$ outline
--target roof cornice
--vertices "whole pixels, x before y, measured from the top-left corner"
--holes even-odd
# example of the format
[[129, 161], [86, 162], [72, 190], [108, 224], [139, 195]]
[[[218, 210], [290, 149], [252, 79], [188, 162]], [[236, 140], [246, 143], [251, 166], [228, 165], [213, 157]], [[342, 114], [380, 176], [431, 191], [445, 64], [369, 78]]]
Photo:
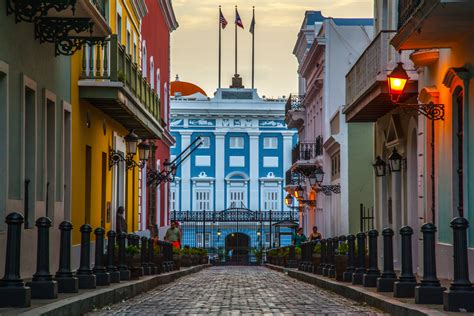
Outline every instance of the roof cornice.
[[157, 0], [164, 15], [165, 19], [168, 29], [169, 33], [170, 33], [177, 29], [179, 25], [176, 18], [173, 8], [172, 4], [172, 0]]

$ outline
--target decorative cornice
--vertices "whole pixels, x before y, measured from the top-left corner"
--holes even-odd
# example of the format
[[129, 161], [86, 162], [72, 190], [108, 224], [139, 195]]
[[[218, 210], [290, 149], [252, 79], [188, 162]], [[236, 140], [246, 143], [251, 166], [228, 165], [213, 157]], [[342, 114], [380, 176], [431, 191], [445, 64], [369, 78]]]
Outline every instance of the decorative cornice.
[[179, 25], [176, 18], [172, 5], [172, 0], [158, 0], [161, 9], [165, 18], [166, 23], [169, 31], [170, 33], [177, 29]]
[[452, 67], [447, 70], [443, 80], [443, 84], [448, 88], [453, 88], [453, 82], [454, 84], [456, 78], [458, 78], [464, 81], [470, 79], [470, 72], [468, 68], [464, 67]]

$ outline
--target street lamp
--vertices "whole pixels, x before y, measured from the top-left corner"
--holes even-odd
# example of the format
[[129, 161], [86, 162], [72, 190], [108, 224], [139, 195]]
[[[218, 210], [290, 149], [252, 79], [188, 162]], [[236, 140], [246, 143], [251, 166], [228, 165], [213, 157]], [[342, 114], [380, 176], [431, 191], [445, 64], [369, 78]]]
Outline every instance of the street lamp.
[[401, 61], [397, 65], [387, 77], [388, 88], [391, 99], [393, 103], [397, 103], [400, 97], [404, 92], [409, 77], [407, 73], [403, 67], [403, 63]]
[[300, 200], [303, 198], [304, 192], [304, 191], [301, 185], [299, 185], [295, 190], [294, 195], [295, 193], [295, 199], [296, 197], [299, 201]]
[[323, 182], [324, 178], [324, 172], [321, 167], [318, 167], [314, 172], [314, 177], [317, 184], [319, 185]]
[[394, 148], [391, 155], [390, 154], [389, 160], [390, 168], [392, 172], [400, 172], [401, 170], [402, 161], [403, 157], [397, 152], [396, 148]]
[[[146, 162], [149, 158], [150, 150], [150, 146], [145, 142], [143, 142], [138, 145], [139, 139], [138, 135], [132, 129], [124, 138], [126, 145], [126, 153], [124, 157], [124, 154], [113, 149], [109, 147], [109, 169], [121, 162], [125, 162], [127, 169], [130, 169], [135, 167], [144, 168]], [[139, 157], [140, 163], [136, 163], [134, 159], [133, 159], [137, 152], [137, 147], [139, 150]]]
[[376, 177], [382, 177], [386, 175], [386, 162], [382, 160], [380, 156], [377, 156], [376, 160], [373, 165], [375, 171]]
[[220, 240], [221, 232], [220, 228], [218, 228], [217, 232], [218, 242]]
[[289, 206], [292, 204], [293, 200], [292, 196], [290, 195], [292, 194], [287, 194], [285, 198], [285, 203], [288, 207]]

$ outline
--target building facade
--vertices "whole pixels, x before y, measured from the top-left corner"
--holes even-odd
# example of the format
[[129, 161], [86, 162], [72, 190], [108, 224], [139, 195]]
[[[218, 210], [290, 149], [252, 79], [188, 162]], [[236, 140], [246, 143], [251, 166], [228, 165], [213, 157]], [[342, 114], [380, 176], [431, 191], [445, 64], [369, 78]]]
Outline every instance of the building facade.
[[[298, 72], [301, 91], [288, 99], [286, 110], [286, 121], [289, 127], [298, 129], [299, 141], [293, 150], [292, 163], [287, 176], [297, 180], [287, 186], [287, 191], [301, 201], [303, 225], [306, 233], [310, 233], [313, 226], [318, 226], [324, 236], [345, 234], [357, 231], [361, 205], [373, 206], [373, 187], [369, 176], [364, 176], [364, 172], [371, 172], [371, 166], [366, 162], [371, 160], [372, 140], [372, 125], [366, 124], [347, 126], [342, 111], [345, 100], [344, 96], [345, 74], [371, 39], [373, 19], [341, 19], [325, 18], [320, 11], [307, 11], [294, 51], [299, 64]], [[319, 183], [312, 181], [318, 172], [325, 176]], [[297, 194], [298, 189], [303, 193]], [[358, 166], [351, 169], [351, 165]]]
[[[274, 214], [273, 224], [276, 223], [277, 213], [286, 212], [289, 217], [293, 212], [285, 204], [285, 171], [291, 164], [291, 149], [295, 142], [296, 131], [288, 130], [284, 121], [284, 99], [273, 100], [260, 98], [255, 89], [234, 88], [218, 89], [213, 98], [207, 97], [201, 89], [191, 84], [176, 81], [172, 83], [171, 118], [171, 128], [177, 144], [171, 149], [171, 161], [200, 136], [203, 144], [186, 160], [178, 168], [176, 178], [171, 187], [170, 209], [172, 219], [175, 212], [202, 212], [217, 213], [227, 210], [245, 211], [257, 214]], [[185, 242], [192, 246], [204, 246], [204, 242], [215, 247], [223, 247], [232, 242], [226, 237], [241, 233], [246, 234], [250, 239], [250, 247], [257, 247], [260, 239], [261, 246], [270, 246], [277, 238], [270, 233], [271, 228], [267, 225], [258, 235], [256, 227], [244, 226], [243, 220], [240, 227], [233, 225], [227, 229], [223, 226], [209, 228], [204, 238], [193, 231], [185, 232]], [[296, 215], [290, 219], [297, 220]]]
[[146, 0], [148, 12], [143, 20], [141, 32], [142, 40], [142, 71], [152, 90], [156, 91], [160, 102], [160, 118], [163, 129], [162, 138], [152, 141], [153, 145], [147, 168], [142, 169], [139, 179], [139, 195], [138, 230], [143, 231], [150, 227], [156, 225], [157, 231], [162, 230], [161, 236], [165, 235], [163, 231], [169, 225], [169, 183], [162, 183], [157, 186], [147, 184], [147, 169], [162, 171], [164, 167], [164, 163], [170, 156], [170, 146], [175, 142], [170, 132], [169, 118], [170, 112], [169, 92], [170, 78], [170, 33], [176, 29], [178, 25], [170, 0]]

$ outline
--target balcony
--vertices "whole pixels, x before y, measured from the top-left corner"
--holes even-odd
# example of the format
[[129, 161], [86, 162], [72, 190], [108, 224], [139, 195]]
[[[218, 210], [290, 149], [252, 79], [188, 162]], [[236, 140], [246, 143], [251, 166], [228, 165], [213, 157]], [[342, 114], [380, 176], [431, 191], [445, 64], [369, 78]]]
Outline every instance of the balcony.
[[304, 96], [301, 95], [291, 94], [288, 99], [285, 106], [285, 121], [289, 128], [302, 128], [303, 126], [306, 115], [304, 104]]
[[78, 51], [86, 43], [92, 44], [103, 43], [105, 39], [112, 33], [107, 23], [106, 0], [100, 0], [37, 1], [7, 0], [7, 15], [14, 15], [16, 22], [27, 22], [34, 23], [34, 37], [41, 43], [47, 42], [55, 44], [55, 55], [71, 55]]
[[399, 0], [399, 7], [398, 34], [392, 39], [391, 44], [398, 50], [409, 50], [423, 48], [447, 48], [451, 47], [456, 43], [462, 40], [467, 40], [474, 29], [474, 1], [456, 0]]
[[161, 137], [163, 130], [160, 114], [160, 101], [157, 95], [143, 76], [138, 65], [132, 60], [132, 56], [127, 53], [125, 47], [117, 42], [117, 35], [112, 35], [109, 42], [104, 45], [85, 46], [82, 53], [82, 68], [81, 79], [78, 83], [80, 97], [99, 109], [129, 130], [133, 129], [142, 138], [156, 139]]
[[[390, 99], [387, 84], [387, 76], [393, 69], [396, 66], [395, 57], [397, 53], [390, 45], [390, 41], [396, 33], [395, 31], [382, 31], [378, 35], [365, 50], [350, 70], [346, 76], [346, 105], [343, 112], [346, 116], [346, 122], [374, 122], [379, 118], [395, 108]], [[417, 75], [414, 69], [413, 62], [410, 60], [408, 52], [404, 52], [401, 56], [401, 60], [408, 71], [411, 80], [407, 84], [405, 92], [403, 96], [399, 101], [402, 102], [417, 95]]]
[[298, 170], [306, 174], [312, 172], [318, 165], [322, 155], [323, 155], [323, 136], [318, 136], [314, 142], [298, 142], [296, 146], [292, 150], [292, 170]]

